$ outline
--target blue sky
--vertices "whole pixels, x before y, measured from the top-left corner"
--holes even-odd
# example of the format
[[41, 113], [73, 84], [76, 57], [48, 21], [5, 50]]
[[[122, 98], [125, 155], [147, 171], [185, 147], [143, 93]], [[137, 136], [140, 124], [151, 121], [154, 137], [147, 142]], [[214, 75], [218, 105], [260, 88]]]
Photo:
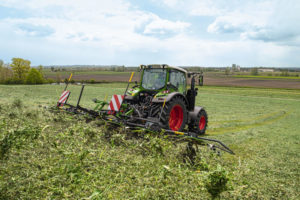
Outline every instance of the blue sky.
[[78, 64], [97, 65], [108, 64], [133, 65], [157, 63], [164, 63], [172, 65], [227, 66], [235, 63], [245, 67], [261, 66], [278, 67], [300, 67], [300, 1], [296, 0], [200, 0], [113, 0], [107, 1], [94, 0], [0, 0], [0, 59], [10, 63], [11, 57], [20, 57], [31, 60], [33, 65], [67, 65]]

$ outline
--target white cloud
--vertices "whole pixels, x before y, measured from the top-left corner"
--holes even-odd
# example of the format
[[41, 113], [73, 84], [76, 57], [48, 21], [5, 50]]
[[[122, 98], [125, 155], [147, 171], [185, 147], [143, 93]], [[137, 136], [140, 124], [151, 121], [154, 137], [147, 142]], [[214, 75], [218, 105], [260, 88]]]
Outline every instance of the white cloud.
[[[294, 5], [285, 6], [267, 1], [260, 2], [250, 1], [245, 2], [220, 0], [216, 1], [208, 0], [162, 0], [163, 4], [177, 13], [182, 13], [175, 17], [164, 18], [158, 13], [138, 9], [127, 1], [117, 0], [106, 1], [90, 0], [83, 1], [77, 0], [42, 0], [29, 0], [25, 1], [15, 0], [1, 0], [0, 5], [26, 11], [31, 14], [25, 18], [19, 17], [0, 19], [0, 30], [5, 30], [0, 33], [0, 44], [7, 50], [0, 55], [27, 57], [37, 64], [118, 64], [167, 63], [175, 65], [187, 65], [226, 66], [234, 62], [244, 66], [267, 65], [280, 66], [286, 63], [286, 59], [293, 61], [288, 65], [293, 66], [300, 61], [295, 52], [300, 52], [296, 41], [300, 41], [298, 24], [299, 18], [296, 10], [300, 8]], [[195, 24], [191, 22], [182, 20], [192, 16], [200, 20], [204, 16], [209, 16], [213, 21], [207, 28], [210, 39], [204, 39], [203, 35], [195, 33], [192, 37], [189, 31]], [[223, 39], [224, 35], [234, 33], [241, 36], [231, 39]]]
[[274, 11], [274, 6], [268, 2], [252, 3], [248, 2], [243, 4], [233, 6], [231, 9], [223, 11], [222, 15], [217, 16], [214, 22], [208, 26], [208, 32], [213, 33], [223, 33], [240, 32], [244, 32], [248, 30], [256, 30], [266, 26], [270, 17]]
[[190, 26], [190, 24], [185, 22], [177, 21], [175, 22], [167, 20], [162, 19], [158, 17], [154, 17], [156, 18], [148, 24], [145, 28], [144, 33], [147, 34], [161, 33], [164, 34], [166, 30], [167, 32], [170, 31], [174, 33], [179, 33], [183, 31]]
[[207, 0], [203, 1], [203, 0], [201, 1], [194, 1], [190, 9], [190, 12], [188, 12], [192, 15], [199, 16], [216, 16], [221, 14], [222, 12], [222, 8], [217, 7], [214, 1]]
[[179, 0], [162, 0], [163, 3], [170, 7], [175, 7], [173, 6], [179, 5], [177, 4], [181, 1]]
[[266, 26], [267, 24], [267, 17], [258, 12], [249, 12], [245, 13], [238, 11], [234, 11], [230, 13], [228, 13], [228, 14], [216, 17], [215, 21], [208, 26], [207, 31], [210, 33], [232, 33], [237, 32], [239, 33], [244, 32], [248, 30], [254, 30], [259, 29]]
[[208, 16], [216, 18], [207, 28], [207, 32], [211, 34], [218, 34], [220, 35], [233, 33], [240, 34], [240, 39], [259, 40], [265, 42], [274, 42], [280, 45], [295, 45], [300, 43], [299, 39], [300, 35], [300, 26], [297, 25], [300, 20], [299, 9], [300, 11], [300, 2], [291, 0], [287, 1], [277, 0], [267, 0], [259, 1], [255, 0], [245, 1], [231, 0], [233, 1], [221, 0], [216, 1], [210, 0], [187, 0], [183, 1], [179, 0], [163, 0], [164, 5], [179, 12], [195, 16]]
[[300, 27], [297, 25], [300, 20], [300, 16], [298, 12], [300, 8], [300, 2], [286, 1], [287, 2], [279, 1], [264, 1], [260, 2], [251, 2], [244, 5], [240, 5], [230, 12], [224, 13], [216, 18], [214, 22], [208, 26], [207, 31], [210, 33], [220, 33], [218, 34], [236, 33], [240, 34], [241, 39], [257, 40], [265, 42], [272, 42], [281, 45], [295, 46], [300, 45]]
[[[54, 30], [54, 33], [48, 36], [48, 39], [56, 41], [88, 42], [92, 45], [104, 45], [127, 49], [132, 48], [139, 48], [144, 42], [156, 40], [150, 35], [146, 36], [141, 33], [149, 34], [160, 33], [166, 33], [171, 32], [176, 35], [181, 32], [190, 25], [186, 22], [165, 20], [159, 17], [155, 14], [132, 9], [129, 3], [120, 0], [106, 1], [101, 2], [96, 0], [80, 1], [60, 1], [56, 0], [52, 1], [48, 1], [28, 0], [29, 1], [4, 0], [0, 4], [21, 9], [28, 9], [33, 13], [38, 13], [28, 18], [6, 19], [3, 22], [16, 27], [15, 33], [20, 34], [29, 33], [21, 28], [20, 24], [30, 24], [33, 26], [47, 26]], [[144, 30], [140, 33], [136, 33], [136, 29], [144, 24]], [[54, 12], [53, 17], [51, 17], [51, 12]], [[33, 30], [30, 34], [34, 35]]]
[[212, 0], [151, 0], [158, 4], [162, 4], [170, 8], [178, 11], [179, 12], [183, 12], [189, 15], [200, 16], [213, 16], [220, 15], [222, 12], [224, 5], [224, 0], [218, 1], [217, 2]]
[[[48, 50], [58, 48], [51, 54], [60, 54], [60, 58], [66, 54], [65, 60], [70, 59], [69, 53], [72, 52], [76, 55], [76, 49], [81, 49], [94, 55], [99, 55], [96, 59], [100, 62], [99, 58], [110, 59], [111, 63], [118, 62], [114, 57], [119, 59], [130, 52], [140, 52], [141, 50], [147, 52], [157, 52], [161, 50], [158, 47], [161, 42], [161, 38], [156, 38], [155, 34], [166, 33], [172, 33], [173, 37], [183, 32], [190, 24], [179, 21], [172, 21], [160, 18], [155, 14], [139, 10], [133, 9], [129, 3], [117, 0], [100, 2], [95, 0], [81, 1], [42, 1], [30, 0], [26, 1], [4, 0], [0, 4], [6, 6], [22, 10], [25, 9], [33, 14], [25, 18], [12, 18], [0, 19], [0, 29], [10, 31], [9, 37], [6, 33], [6, 37], [14, 38], [29, 49], [31, 53], [41, 54], [40, 49], [44, 50], [48, 44]], [[12, 48], [12, 44], [2, 41], [0, 32], [0, 42], [8, 48]], [[91, 57], [82, 52], [76, 58], [71, 60], [75, 60], [82, 56]], [[44, 37], [43, 42], [36, 38], [36, 36]], [[137, 32], [137, 28], [142, 28], [142, 31]], [[24, 52], [19, 52], [21, 53], [29, 56]], [[64, 48], [58, 49], [64, 46]]]

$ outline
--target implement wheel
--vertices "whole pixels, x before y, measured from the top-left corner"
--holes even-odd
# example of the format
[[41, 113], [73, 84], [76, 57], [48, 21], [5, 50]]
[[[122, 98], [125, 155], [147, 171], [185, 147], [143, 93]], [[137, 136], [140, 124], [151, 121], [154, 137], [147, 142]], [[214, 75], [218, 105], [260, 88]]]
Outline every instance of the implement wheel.
[[164, 127], [164, 128], [175, 131], [182, 131], [184, 128], [186, 124], [187, 118], [187, 113], [186, 106], [183, 99], [179, 97], [174, 97], [172, 100], [166, 103], [161, 116], [161, 121]]
[[206, 128], [207, 128], [208, 118], [206, 111], [203, 108], [198, 114], [195, 120], [192, 121], [189, 125], [189, 130], [198, 134], [198, 135], [202, 135], [205, 134]]

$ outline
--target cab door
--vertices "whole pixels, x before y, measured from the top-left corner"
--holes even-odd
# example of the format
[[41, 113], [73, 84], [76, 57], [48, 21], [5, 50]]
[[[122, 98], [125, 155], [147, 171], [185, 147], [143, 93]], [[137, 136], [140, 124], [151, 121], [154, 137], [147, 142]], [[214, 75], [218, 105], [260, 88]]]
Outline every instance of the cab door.
[[169, 78], [169, 82], [178, 89], [178, 92], [182, 93], [184, 96], [186, 93], [186, 77], [185, 73], [182, 72], [177, 70], [171, 69], [170, 71]]

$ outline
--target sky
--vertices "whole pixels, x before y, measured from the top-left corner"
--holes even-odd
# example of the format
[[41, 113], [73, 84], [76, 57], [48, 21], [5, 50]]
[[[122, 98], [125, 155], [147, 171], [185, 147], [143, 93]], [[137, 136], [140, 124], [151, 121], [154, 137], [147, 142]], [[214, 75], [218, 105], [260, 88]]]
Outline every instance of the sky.
[[300, 67], [300, 0], [294, 0], [147, 0], [15, 0], [0, 0], [0, 58], [7, 63], [14, 57], [19, 57], [30, 60], [33, 65], [109, 65], [114, 64], [118, 65], [135, 66], [142, 64], [166, 64], [178, 66], [215, 66], [222, 67], [229, 66], [234, 63], [244, 67], [264, 66], [269, 67]]

